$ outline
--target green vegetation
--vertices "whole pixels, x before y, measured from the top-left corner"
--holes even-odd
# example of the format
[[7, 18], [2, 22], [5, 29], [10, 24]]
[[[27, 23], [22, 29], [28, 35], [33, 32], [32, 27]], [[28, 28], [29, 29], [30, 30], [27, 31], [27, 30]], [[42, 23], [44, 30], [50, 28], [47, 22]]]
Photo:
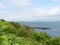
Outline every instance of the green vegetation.
[[30, 29], [30, 27], [25, 25], [20, 24], [15, 22], [9, 22], [2, 19], [0, 21], [0, 45], [60, 45], [60, 38], [59, 37], [55, 38], [51, 38], [50, 36], [45, 33], [40, 33], [42, 32], [38, 33], [40, 32], [35, 32], [35, 30], [34, 29]]

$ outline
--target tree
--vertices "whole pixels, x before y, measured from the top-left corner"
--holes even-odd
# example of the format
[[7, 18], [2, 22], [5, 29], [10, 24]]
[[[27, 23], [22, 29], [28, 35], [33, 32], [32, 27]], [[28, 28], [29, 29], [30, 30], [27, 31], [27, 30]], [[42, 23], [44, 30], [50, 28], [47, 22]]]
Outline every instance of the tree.
[[0, 21], [6, 21], [4, 19], [0, 19]]

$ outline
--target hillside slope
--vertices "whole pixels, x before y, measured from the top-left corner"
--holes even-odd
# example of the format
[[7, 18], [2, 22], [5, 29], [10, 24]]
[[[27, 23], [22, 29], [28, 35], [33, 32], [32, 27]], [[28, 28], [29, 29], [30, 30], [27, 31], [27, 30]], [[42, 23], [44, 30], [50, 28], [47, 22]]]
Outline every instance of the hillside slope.
[[45, 33], [40, 33], [42, 32], [38, 33], [37, 31], [36, 33], [34, 29], [30, 29], [30, 27], [26, 25], [24, 25], [14, 22], [9, 22], [1, 19], [0, 22], [0, 45], [60, 45], [60, 38], [59, 37], [57, 38], [52, 38], [48, 35]]

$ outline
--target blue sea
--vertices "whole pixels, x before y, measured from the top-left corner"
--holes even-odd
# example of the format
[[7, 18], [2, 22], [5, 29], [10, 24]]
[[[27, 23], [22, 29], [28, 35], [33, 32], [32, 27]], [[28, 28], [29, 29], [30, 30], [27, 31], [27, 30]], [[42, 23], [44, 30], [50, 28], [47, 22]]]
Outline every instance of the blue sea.
[[50, 35], [52, 37], [60, 36], [60, 21], [54, 22], [46, 22], [34, 21], [24, 22], [26, 21], [22, 21], [19, 23], [23, 24], [33, 27], [48, 27], [52, 29], [46, 30], [38, 29], [34, 29], [38, 32], [41, 32], [46, 33]]

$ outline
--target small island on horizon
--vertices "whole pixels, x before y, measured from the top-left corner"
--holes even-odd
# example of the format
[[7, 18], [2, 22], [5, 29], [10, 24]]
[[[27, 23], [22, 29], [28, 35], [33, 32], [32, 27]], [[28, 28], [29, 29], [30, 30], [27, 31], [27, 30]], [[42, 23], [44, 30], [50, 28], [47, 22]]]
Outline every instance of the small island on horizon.
[[48, 30], [53, 28], [45, 27], [30, 27], [33, 29], [37, 29]]

